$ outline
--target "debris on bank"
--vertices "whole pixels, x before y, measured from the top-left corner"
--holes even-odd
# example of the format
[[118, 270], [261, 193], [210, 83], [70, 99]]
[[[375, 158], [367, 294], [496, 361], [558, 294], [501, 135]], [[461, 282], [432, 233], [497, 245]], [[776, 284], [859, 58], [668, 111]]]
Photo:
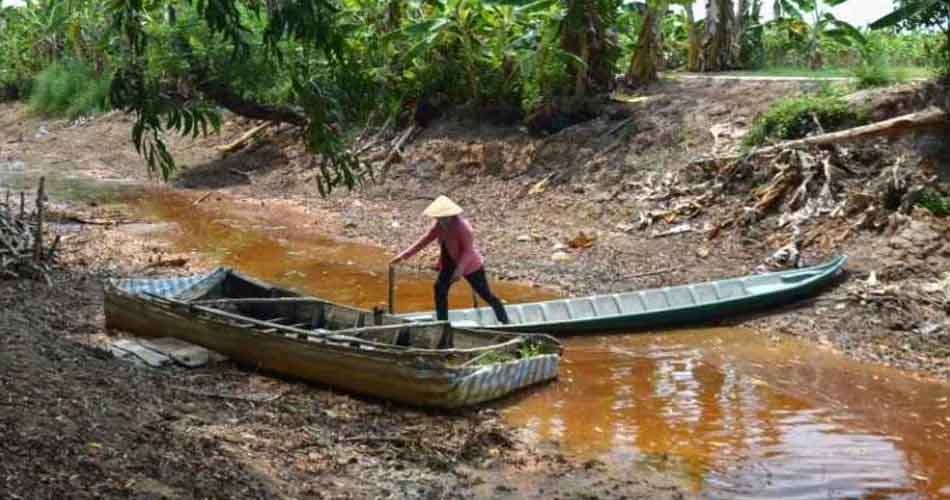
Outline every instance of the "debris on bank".
[[0, 205], [0, 278], [30, 278], [50, 282], [49, 273], [49, 263], [53, 258], [59, 243], [58, 236], [49, 247], [44, 247], [44, 214], [46, 197], [45, 188], [45, 180], [41, 177], [35, 200], [33, 211], [27, 212], [25, 193], [20, 192], [18, 207], [9, 190], [5, 192], [3, 201]]

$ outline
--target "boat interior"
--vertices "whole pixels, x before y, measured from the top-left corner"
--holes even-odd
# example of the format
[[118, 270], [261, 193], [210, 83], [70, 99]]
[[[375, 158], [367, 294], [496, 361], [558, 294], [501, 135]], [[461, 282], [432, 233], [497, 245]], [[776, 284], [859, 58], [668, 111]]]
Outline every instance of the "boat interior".
[[231, 270], [213, 272], [205, 279], [175, 294], [172, 298], [198, 310], [227, 315], [238, 321], [245, 320], [250, 327], [269, 333], [310, 340], [325, 339], [341, 341], [354, 340], [361, 344], [429, 350], [461, 350], [485, 348], [493, 346], [510, 346], [527, 342], [534, 344], [553, 344], [553, 348], [542, 348], [542, 352], [558, 352], [560, 346], [554, 339], [544, 335], [524, 335], [482, 330], [471, 330], [453, 326], [448, 322], [418, 323], [386, 314], [381, 310], [369, 311], [302, 295], [296, 292], [264, 283]]

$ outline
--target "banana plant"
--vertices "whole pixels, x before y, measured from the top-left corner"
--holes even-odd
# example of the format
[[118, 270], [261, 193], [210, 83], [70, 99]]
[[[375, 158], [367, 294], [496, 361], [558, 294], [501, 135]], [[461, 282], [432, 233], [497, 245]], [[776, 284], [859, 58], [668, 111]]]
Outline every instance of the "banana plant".
[[406, 68], [417, 74], [440, 70], [443, 88], [458, 74], [464, 83], [461, 88], [423, 89], [423, 93], [436, 90], [447, 91], [464, 101], [480, 102], [489, 97], [512, 99], [518, 94], [525, 78], [536, 73], [545, 64], [537, 62], [550, 56], [545, 46], [550, 40], [552, 22], [556, 19], [557, 0], [539, 0], [534, 2], [461, 0], [446, 0], [425, 3], [409, 12], [422, 13], [421, 18], [386, 37], [390, 43], [402, 46], [401, 57]]
[[923, 28], [942, 31], [944, 41], [937, 51], [934, 58], [941, 77], [950, 81], [950, 3], [945, 0], [900, 0], [894, 11], [870, 24], [871, 29], [896, 28], [903, 28], [912, 29]]
[[443, 3], [435, 2], [436, 11], [428, 18], [404, 28], [401, 33], [411, 40], [418, 40], [406, 51], [404, 59], [412, 63], [422, 58], [439, 59], [444, 64], [452, 64], [454, 59], [462, 66], [467, 82], [468, 98], [476, 100], [479, 96], [479, 63], [487, 58], [486, 49], [482, 42], [490, 37], [490, 29], [486, 19], [490, 14], [484, 4], [476, 0], [449, 0]]
[[[637, 40], [637, 44], [624, 79], [628, 85], [637, 86], [648, 84], [657, 81], [659, 77], [659, 70], [662, 65], [663, 57], [663, 44], [661, 40], [661, 28], [663, 21], [667, 18], [671, 5], [690, 6], [693, 2], [689, 0], [649, 0], [642, 3], [641, 10], [644, 14]], [[695, 26], [689, 20], [682, 28], [682, 35], [688, 37], [690, 30], [694, 30]]]
[[773, 5], [773, 9], [776, 14], [776, 19], [768, 24], [773, 28], [784, 31], [789, 38], [802, 46], [802, 50], [812, 69], [819, 69], [823, 65], [820, 47], [823, 38], [831, 38], [845, 45], [854, 45], [863, 46], [866, 42], [865, 37], [856, 27], [844, 21], [837, 19], [830, 10], [824, 10], [824, 6], [833, 8], [844, 4], [849, 0], [776, 0]]

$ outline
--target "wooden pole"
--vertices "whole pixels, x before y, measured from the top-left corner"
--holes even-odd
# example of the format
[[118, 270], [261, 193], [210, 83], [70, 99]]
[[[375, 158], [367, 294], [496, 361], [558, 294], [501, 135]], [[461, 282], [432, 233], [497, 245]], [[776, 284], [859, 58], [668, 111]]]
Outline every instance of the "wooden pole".
[[19, 217], [22, 221], [25, 215], [25, 194], [22, 190], [20, 193], [20, 204]]
[[41, 177], [39, 181], [39, 185], [37, 193], [36, 203], [37, 221], [36, 225], [33, 261], [38, 263], [43, 259], [42, 250], [42, 239], [45, 191], [45, 177]]
[[395, 266], [390, 265], [388, 271], [388, 309], [390, 314], [395, 314]]

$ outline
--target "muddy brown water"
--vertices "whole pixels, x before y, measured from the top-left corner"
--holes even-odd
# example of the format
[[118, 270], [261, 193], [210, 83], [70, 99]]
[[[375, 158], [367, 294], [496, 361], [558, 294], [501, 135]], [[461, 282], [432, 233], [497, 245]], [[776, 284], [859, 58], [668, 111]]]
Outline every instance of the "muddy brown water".
[[[855, 362], [810, 344], [740, 329], [704, 329], [568, 338], [559, 380], [497, 404], [506, 419], [536, 442], [551, 442], [580, 459], [599, 459], [615, 467], [646, 466], [677, 475], [703, 496], [722, 498], [950, 498], [950, 385], [919, 380], [899, 371]], [[125, 192], [130, 208], [160, 228], [141, 237], [171, 241], [181, 252], [192, 252], [257, 277], [345, 303], [368, 307], [385, 302], [387, 253], [381, 248], [338, 241], [321, 232], [322, 222], [291, 211], [220, 200], [193, 206], [194, 193], [133, 188]], [[431, 276], [403, 273], [398, 280], [398, 306], [402, 311], [432, 309]], [[492, 288], [508, 302], [523, 302], [553, 297], [552, 291], [523, 284], [495, 281]], [[89, 200], [96, 183], [83, 182], [81, 188], [68, 181], [53, 181], [53, 194]], [[464, 284], [454, 286], [450, 302], [453, 307], [469, 307], [472, 295]], [[98, 194], [115, 198], [115, 185], [109, 183]]]

